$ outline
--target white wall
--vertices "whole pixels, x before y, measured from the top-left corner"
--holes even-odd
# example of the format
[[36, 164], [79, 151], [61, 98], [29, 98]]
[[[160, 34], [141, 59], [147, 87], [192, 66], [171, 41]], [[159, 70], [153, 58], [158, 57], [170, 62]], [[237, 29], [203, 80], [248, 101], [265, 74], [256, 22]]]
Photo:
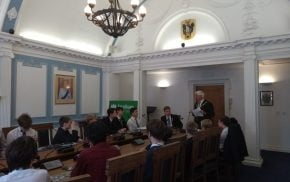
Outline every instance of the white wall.
[[133, 100], [133, 79], [134, 77], [133, 72], [129, 72], [125, 73], [111, 74], [110, 79], [110, 100]]
[[46, 117], [46, 97], [47, 93], [46, 92], [47, 88], [46, 84], [47, 66], [43, 65], [39, 67], [32, 67], [23, 65], [23, 62], [19, 62], [17, 63], [16, 94], [16, 116], [18, 116], [22, 113], [29, 113], [33, 117]]
[[[150, 118], [159, 118], [163, 113], [163, 107], [167, 105], [171, 106], [173, 113], [180, 114], [184, 118], [183, 122], [185, 123], [188, 117], [191, 103], [190, 94], [192, 94], [189, 87], [193, 86], [191, 83], [189, 86], [189, 82], [193, 81], [206, 82], [210, 81], [227, 80], [229, 81], [229, 96], [232, 100], [232, 106], [229, 110], [230, 116], [236, 117], [240, 122], [242, 127], [244, 127], [244, 118], [243, 75], [243, 64], [233, 64], [229, 65], [210, 66], [202, 67], [195, 67], [183, 69], [174, 69], [163, 71], [152, 71], [147, 73], [147, 106], [157, 106], [158, 110]], [[166, 79], [170, 82], [171, 86], [167, 88], [160, 88], [156, 87], [156, 85], [160, 79]]]
[[93, 74], [88, 74], [84, 71], [82, 71], [82, 84], [81, 88], [83, 88], [85, 89], [82, 89], [81, 100], [82, 101], [81, 106], [81, 112], [82, 114], [97, 113], [101, 113], [100, 108], [100, 90], [101, 86], [100, 81], [100, 74], [98, 73], [97, 75]]
[[270, 85], [260, 85], [260, 90], [269, 91], [273, 91], [274, 95], [274, 106], [260, 106], [259, 111], [260, 116], [261, 138], [261, 147], [262, 149], [278, 151], [285, 152], [290, 152], [290, 144], [289, 140], [290, 136], [290, 102], [289, 104], [290, 97], [290, 64], [289, 63], [285, 64], [260, 65], [260, 77], [265, 75], [272, 76], [275, 82]]

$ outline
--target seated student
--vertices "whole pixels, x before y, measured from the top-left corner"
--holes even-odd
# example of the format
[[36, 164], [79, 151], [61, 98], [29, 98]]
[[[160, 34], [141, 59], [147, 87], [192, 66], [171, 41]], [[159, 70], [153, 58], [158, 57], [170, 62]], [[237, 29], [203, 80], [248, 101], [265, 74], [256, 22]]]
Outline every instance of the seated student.
[[225, 141], [227, 137], [228, 133], [228, 128], [230, 124], [230, 119], [228, 117], [224, 117], [218, 120], [218, 125], [222, 130], [220, 138], [220, 141], [219, 148], [222, 153], [223, 150]]
[[31, 128], [32, 124], [32, 119], [29, 114], [24, 113], [19, 116], [17, 120], [19, 127], [16, 128], [10, 131], [7, 135], [7, 145], [11, 143], [14, 140], [22, 136], [29, 136], [33, 138], [36, 142], [38, 139], [38, 132]]
[[10, 172], [8, 175], [0, 177], [0, 182], [48, 182], [50, 181], [48, 173], [46, 170], [38, 169], [32, 169], [31, 166], [33, 160], [36, 159], [37, 155], [37, 145], [34, 139], [28, 136], [22, 136], [13, 141], [8, 146], [6, 149], [6, 158], [8, 166]]
[[138, 109], [136, 108], [131, 108], [130, 111], [131, 117], [128, 121], [127, 124], [129, 131], [134, 132], [138, 131], [139, 128], [143, 126], [143, 122], [142, 124], [141, 120], [138, 119]]
[[[78, 132], [76, 129], [76, 123], [69, 118], [70, 117], [62, 116], [64, 117], [60, 117], [59, 122], [60, 127], [58, 129], [56, 134], [53, 139], [52, 144], [57, 144], [68, 143], [77, 142], [79, 138], [78, 133]], [[69, 132], [70, 128], [72, 131], [72, 133]]]
[[241, 163], [248, 154], [244, 136], [241, 129], [236, 122], [227, 117], [225, 117], [219, 120], [219, 126], [223, 128], [223, 130], [221, 136], [221, 142], [223, 142], [222, 146], [220, 147], [222, 152], [221, 154], [225, 163], [227, 167], [228, 177], [230, 182], [234, 182], [239, 181], [239, 170]]
[[127, 124], [123, 116], [123, 108], [121, 107], [117, 107], [116, 110], [117, 114], [117, 118], [120, 123], [122, 127], [121, 132], [125, 132], [127, 129]]
[[115, 134], [122, 130], [122, 127], [120, 123], [117, 118], [117, 114], [116, 109], [112, 108], [109, 108], [107, 111], [108, 116], [104, 118], [102, 119], [104, 120], [102, 120], [104, 124], [108, 127], [108, 134]]
[[90, 143], [90, 148], [85, 150], [81, 152], [78, 159], [77, 158], [77, 163], [71, 174], [71, 176], [76, 176], [85, 174], [89, 174], [91, 177], [91, 181], [98, 182], [106, 182], [107, 178], [105, 173], [106, 165], [106, 160], [110, 158], [115, 157], [120, 155], [120, 151], [117, 148], [106, 143], [107, 129], [106, 125], [102, 122], [97, 122], [89, 125], [87, 129], [88, 134], [87, 136]]
[[163, 139], [165, 134], [166, 128], [166, 127], [162, 121], [158, 120], [151, 120], [147, 125], [148, 138], [149, 138], [151, 144], [146, 147], [147, 153], [146, 161], [145, 165], [144, 178], [144, 182], [150, 182], [152, 181], [153, 173], [153, 151], [159, 148], [164, 145], [164, 143]]
[[171, 113], [171, 108], [169, 106], [165, 106], [164, 109], [164, 114], [161, 118], [161, 119], [165, 124], [168, 127], [178, 128], [182, 128], [183, 126], [182, 122], [180, 121], [180, 117], [178, 115], [172, 114]]
[[213, 122], [209, 119], [205, 119], [201, 121], [201, 130], [205, 130], [213, 127]]

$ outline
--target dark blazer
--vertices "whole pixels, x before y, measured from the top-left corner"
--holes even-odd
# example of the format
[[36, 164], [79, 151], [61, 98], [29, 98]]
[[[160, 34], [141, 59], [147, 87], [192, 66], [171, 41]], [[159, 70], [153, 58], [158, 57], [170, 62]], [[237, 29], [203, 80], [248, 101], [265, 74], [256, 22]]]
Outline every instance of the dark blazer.
[[[209, 101], [208, 100], [204, 100], [201, 105], [201, 111], [202, 109], [205, 113], [203, 117], [201, 118], [204, 119], [212, 119], [215, 115], [213, 104]], [[198, 106], [198, 103], [195, 103], [194, 108], [195, 110]]]
[[119, 119], [120, 118], [117, 118], [119, 122], [120, 123], [122, 128], [127, 128], [127, 124], [123, 116]]
[[79, 138], [78, 133], [78, 131], [74, 130], [72, 130], [72, 134], [67, 130], [65, 130], [61, 127], [59, 127], [56, 134], [53, 139], [52, 144], [57, 144], [68, 143], [77, 142]]
[[[177, 115], [171, 114], [171, 119], [173, 128], [181, 128], [183, 127], [183, 123], [180, 121], [180, 117]], [[167, 127], [167, 122], [166, 117], [164, 114], [161, 118], [161, 121], [163, 121]]]
[[145, 165], [144, 178], [143, 182], [152, 182], [153, 174], [153, 152], [157, 149], [161, 147], [162, 146], [157, 146], [151, 147], [151, 144], [146, 147], [147, 153]]
[[113, 134], [117, 133], [121, 128], [122, 130], [122, 126], [121, 124], [117, 118], [114, 118], [111, 122], [109, 117], [104, 117], [106, 118], [103, 118], [102, 122], [106, 125], [108, 130], [108, 134]]
[[232, 163], [239, 162], [243, 161], [246, 156], [248, 156], [248, 153], [246, 144], [245, 140], [244, 135], [239, 124], [231, 124], [228, 129], [228, 134], [225, 140], [223, 150], [223, 154], [224, 160]]

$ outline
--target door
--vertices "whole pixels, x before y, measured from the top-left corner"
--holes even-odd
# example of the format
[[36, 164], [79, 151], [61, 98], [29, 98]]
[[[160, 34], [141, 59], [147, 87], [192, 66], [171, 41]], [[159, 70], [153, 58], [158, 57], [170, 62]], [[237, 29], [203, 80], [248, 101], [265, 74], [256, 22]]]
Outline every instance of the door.
[[225, 101], [224, 90], [224, 85], [208, 85], [204, 86], [196, 86], [194, 91], [201, 90], [205, 93], [205, 99], [209, 101], [213, 104], [215, 113], [215, 117], [213, 119], [214, 125], [217, 125], [217, 120], [224, 116], [225, 116], [225, 106], [224, 99]]

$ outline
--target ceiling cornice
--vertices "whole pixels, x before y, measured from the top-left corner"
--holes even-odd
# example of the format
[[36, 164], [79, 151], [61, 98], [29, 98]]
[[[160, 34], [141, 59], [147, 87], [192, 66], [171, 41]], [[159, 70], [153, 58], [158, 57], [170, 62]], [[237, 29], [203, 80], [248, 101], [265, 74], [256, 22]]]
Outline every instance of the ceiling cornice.
[[82, 63], [101, 67], [115, 72], [122, 71], [122, 72], [137, 69], [145, 70], [163, 68], [182, 67], [206, 64], [219, 64], [242, 61], [242, 58], [245, 54], [245, 52], [254, 51], [254, 54], [257, 55], [257, 59], [266, 59], [275, 56], [274, 52], [278, 52], [283, 57], [290, 56], [290, 34], [281, 35], [269, 37], [251, 38], [230, 42], [218, 43], [180, 49], [176, 49], [150, 53], [139, 54], [120, 57], [103, 57], [80, 52], [61, 47], [59, 47], [42, 43], [25, 39], [19, 36], [9, 34], [1, 32], [0, 35], [0, 43], [12, 44], [13, 49], [13, 53], [22, 53], [48, 56], [66, 60], [74, 60], [74, 62]]

